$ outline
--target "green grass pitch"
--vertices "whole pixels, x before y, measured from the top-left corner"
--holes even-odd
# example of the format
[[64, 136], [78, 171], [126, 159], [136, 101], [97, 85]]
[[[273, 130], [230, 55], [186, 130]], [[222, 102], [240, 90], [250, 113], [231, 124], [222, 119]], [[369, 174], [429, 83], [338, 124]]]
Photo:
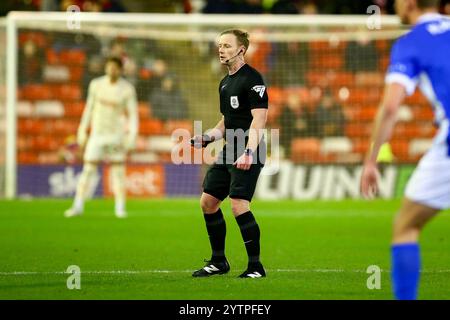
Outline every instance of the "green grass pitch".
[[[204, 265], [203, 258], [209, 258], [210, 250], [206, 230], [197, 199], [171, 199], [167, 200], [129, 200], [128, 205], [129, 219], [119, 220], [113, 216], [113, 200], [94, 200], [87, 203], [84, 216], [70, 219], [63, 218], [63, 211], [71, 204], [70, 200], [0, 201], [0, 299], [174, 299], [178, 300], [201, 299], [231, 299], [235, 300], [264, 299], [392, 299], [389, 268], [390, 254], [389, 250], [392, 218], [400, 206], [400, 201], [316, 201], [306, 202], [284, 201], [272, 202], [254, 201], [251, 207], [261, 227], [262, 260], [268, 272], [268, 277], [263, 279], [238, 279], [237, 275], [246, 268], [245, 250], [238, 227], [232, 216], [227, 200], [223, 206], [227, 224], [226, 251], [232, 270], [226, 275], [201, 279], [191, 278], [191, 272]], [[438, 216], [424, 231], [421, 242], [423, 268], [419, 299], [450, 299], [450, 217], [447, 211]], [[69, 275], [64, 273], [69, 265], [78, 265], [81, 270], [81, 290], [68, 290], [66, 284]], [[366, 284], [369, 275], [365, 272], [369, 265], [378, 265], [381, 269], [381, 289], [368, 290]]]

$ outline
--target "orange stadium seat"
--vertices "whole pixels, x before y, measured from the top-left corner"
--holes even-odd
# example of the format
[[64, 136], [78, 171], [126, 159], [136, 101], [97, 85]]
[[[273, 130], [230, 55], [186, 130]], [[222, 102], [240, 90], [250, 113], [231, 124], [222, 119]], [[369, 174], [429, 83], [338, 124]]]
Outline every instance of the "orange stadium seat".
[[193, 131], [193, 122], [190, 120], [168, 120], [164, 125], [164, 133], [170, 135], [174, 131], [178, 129], [183, 129], [189, 131], [192, 135]]
[[142, 120], [150, 118], [151, 115], [150, 106], [148, 103], [143, 102], [139, 102], [138, 106], [138, 110], [139, 118], [142, 122]]
[[64, 104], [65, 112], [65, 116], [68, 117], [81, 118], [85, 106], [85, 102], [83, 101], [80, 101], [76, 102], [68, 102]]
[[26, 85], [20, 88], [19, 91], [19, 99], [24, 100], [49, 100], [53, 98], [53, 94], [52, 87], [48, 85], [44, 84], [33, 84], [29, 85]]
[[19, 135], [17, 138], [17, 149], [20, 151], [28, 151], [31, 149], [32, 149], [33, 144], [32, 143], [32, 138], [31, 138], [27, 136]]
[[19, 35], [19, 44], [21, 45], [30, 40], [34, 42], [37, 46], [42, 48], [47, 46], [48, 44], [48, 40], [46, 36], [43, 33], [39, 32], [20, 32]]
[[367, 125], [366, 123], [350, 122], [345, 125], [345, 135], [351, 138], [365, 138], [370, 136], [371, 129], [371, 125]]
[[69, 70], [70, 77], [70, 81], [75, 82], [80, 82], [82, 79], [84, 72], [84, 68], [82, 67], [76, 66], [74, 67], [70, 67]]
[[140, 121], [139, 129], [139, 133], [142, 135], [146, 135], [161, 134], [163, 133], [164, 125], [162, 121], [155, 119], [147, 119], [149, 120]]
[[277, 104], [282, 104], [285, 102], [286, 96], [285, 98], [285, 93], [283, 88], [275, 87], [269, 87], [268, 90], [268, 92], [270, 103]]
[[433, 109], [429, 106], [416, 106], [412, 108], [411, 108], [413, 112], [414, 118], [415, 120], [422, 121], [428, 121], [430, 122], [434, 120], [434, 114]]
[[397, 160], [399, 162], [408, 162], [413, 161], [410, 159], [409, 152], [409, 140], [403, 139], [393, 139], [390, 143], [394, 156]]
[[58, 119], [50, 122], [49, 123], [51, 127], [51, 131], [59, 135], [64, 135], [76, 134], [78, 126], [79, 121], [75, 120], [67, 119]]
[[86, 54], [83, 50], [77, 49], [70, 49], [66, 50], [62, 50], [59, 55], [60, 62], [64, 64], [71, 65], [82, 65], [85, 63], [86, 59]]
[[382, 56], [379, 60], [378, 69], [382, 71], [382, 72], [386, 72], [390, 62], [390, 58], [389, 55], [384, 55], [386, 56]]
[[343, 66], [344, 62], [343, 57], [339, 54], [331, 55], [327, 53], [327, 55], [321, 55], [313, 56], [311, 59], [311, 65], [313, 68], [320, 69], [339, 69]]
[[382, 52], [389, 51], [390, 47], [391, 46], [389, 41], [387, 40], [376, 40], [375, 43], [376, 48], [380, 51]]
[[361, 105], [363, 106], [359, 106], [349, 107], [351, 115], [352, 114], [353, 121], [373, 121], [377, 112], [378, 108], [375, 106], [367, 106]]
[[53, 49], [47, 49], [46, 52], [46, 60], [48, 64], [58, 64], [60, 63], [59, 58], [59, 56], [57, 52]]
[[353, 148], [353, 152], [360, 154], [366, 154], [369, 148], [369, 143], [370, 145], [369, 139], [353, 139], [352, 142]]
[[45, 127], [45, 123], [42, 120], [38, 119], [19, 119], [18, 124], [18, 130], [19, 134], [25, 134], [34, 135], [38, 134], [43, 131]]
[[291, 160], [295, 162], [314, 162], [321, 158], [320, 150], [321, 146], [320, 140], [316, 138], [294, 138], [291, 143]]
[[416, 90], [413, 94], [405, 99], [405, 104], [412, 105], [430, 105], [427, 99], [420, 91], [421, 90]]
[[345, 102], [349, 104], [356, 104], [373, 105], [378, 103], [382, 96], [382, 88], [378, 87], [361, 88], [357, 88], [353, 87], [354, 88], [349, 88], [349, 95]]
[[34, 164], [38, 162], [38, 155], [34, 152], [19, 152], [18, 155], [18, 163], [21, 164]]
[[54, 136], [54, 135], [49, 134], [47, 135], [43, 135], [37, 136], [32, 138], [32, 145], [34, 150], [37, 151], [55, 151], [59, 149], [64, 143], [64, 142], [63, 138]]
[[82, 98], [82, 94], [80, 86], [75, 84], [63, 84], [61, 85], [57, 85], [53, 86], [54, 92], [54, 98], [59, 99], [63, 101], [74, 101], [79, 100]]

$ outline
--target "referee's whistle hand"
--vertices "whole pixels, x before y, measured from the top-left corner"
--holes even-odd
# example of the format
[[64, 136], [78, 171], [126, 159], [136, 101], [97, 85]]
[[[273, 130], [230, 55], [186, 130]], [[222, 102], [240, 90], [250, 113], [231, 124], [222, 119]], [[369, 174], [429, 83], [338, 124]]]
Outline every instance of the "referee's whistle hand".
[[201, 135], [197, 135], [192, 138], [190, 142], [191, 142], [191, 146], [195, 148], [199, 149], [203, 148], [203, 140]]
[[253, 160], [253, 156], [251, 155], [247, 155], [243, 154], [235, 161], [233, 165], [236, 165], [237, 168], [243, 170], [249, 170], [252, 164]]

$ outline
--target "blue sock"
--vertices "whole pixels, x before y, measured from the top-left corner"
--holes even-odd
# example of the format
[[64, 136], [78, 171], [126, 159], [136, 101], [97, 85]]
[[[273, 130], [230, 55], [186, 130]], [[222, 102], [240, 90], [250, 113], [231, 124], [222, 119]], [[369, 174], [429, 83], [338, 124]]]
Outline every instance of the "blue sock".
[[391, 274], [394, 293], [396, 299], [401, 300], [415, 300], [417, 297], [418, 286], [420, 271], [420, 258], [419, 245], [416, 243], [406, 243], [402, 244], [394, 244], [391, 249], [392, 257], [392, 274]]

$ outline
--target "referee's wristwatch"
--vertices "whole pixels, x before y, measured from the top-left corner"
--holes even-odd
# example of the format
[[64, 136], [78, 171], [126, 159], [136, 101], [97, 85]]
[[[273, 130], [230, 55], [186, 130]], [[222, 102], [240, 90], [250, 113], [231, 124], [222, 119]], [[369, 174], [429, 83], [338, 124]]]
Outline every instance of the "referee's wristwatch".
[[247, 156], [253, 156], [253, 152], [252, 149], [248, 148], [247, 147], [244, 151], [244, 154]]

